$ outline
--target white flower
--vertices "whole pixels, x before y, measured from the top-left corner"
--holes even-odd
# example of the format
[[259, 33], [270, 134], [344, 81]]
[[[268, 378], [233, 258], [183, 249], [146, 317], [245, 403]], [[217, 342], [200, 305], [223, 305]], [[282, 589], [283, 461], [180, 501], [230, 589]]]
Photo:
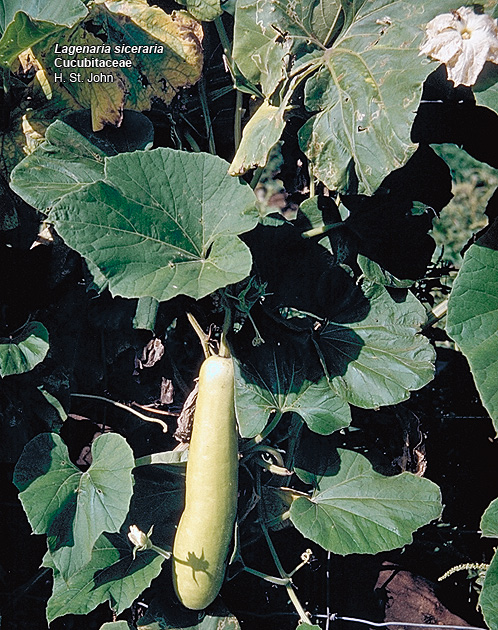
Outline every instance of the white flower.
[[456, 85], [473, 86], [486, 61], [498, 64], [498, 26], [496, 20], [485, 14], [476, 14], [471, 7], [462, 7], [451, 13], [441, 14], [429, 22], [426, 27], [426, 37], [420, 48], [420, 54], [425, 54], [445, 64], [448, 78]]
[[129, 529], [128, 537], [134, 546], [133, 553], [133, 557], [135, 560], [136, 552], [139, 551], [144, 551], [153, 547], [150, 537], [154, 528], [152, 526], [147, 534], [142, 531], [135, 525], [131, 525]]

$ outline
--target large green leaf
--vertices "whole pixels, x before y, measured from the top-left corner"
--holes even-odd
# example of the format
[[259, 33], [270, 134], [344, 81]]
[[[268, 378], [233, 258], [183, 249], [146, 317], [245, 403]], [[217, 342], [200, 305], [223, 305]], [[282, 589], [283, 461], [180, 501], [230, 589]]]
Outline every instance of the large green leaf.
[[468, 361], [482, 401], [493, 421], [498, 432], [498, 251], [477, 243], [471, 246], [466, 252], [463, 264], [453, 285], [448, 305], [447, 332], [456, 342]]
[[49, 209], [66, 194], [76, 191], [88, 184], [104, 179], [104, 160], [105, 154], [87, 140], [71, 127], [58, 119], [47, 128], [45, 140], [36, 150], [17, 165], [11, 175], [11, 188], [27, 202], [44, 213]]
[[107, 434], [99, 436], [92, 445], [92, 464], [84, 473], [71, 462], [67, 448], [58, 435], [53, 433], [44, 433], [35, 437], [25, 448], [15, 470], [14, 481], [20, 492], [20, 498], [34, 533], [47, 533], [48, 545], [55, 564], [64, 581], [89, 563], [94, 543], [104, 531], [115, 532], [119, 530], [128, 512], [133, 486], [131, 471], [134, 465], [133, 453], [124, 438], [116, 434]]
[[349, 160], [353, 159], [361, 190], [371, 195], [389, 172], [403, 165], [416, 148], [410, 140], [410, 130], [421, 95], [421, 85], [432, 68], [419, 53], [423, 25], [446, 8], [455, 6], [451, 0], [436, 3], [390, 0], [376, 0], [362, 4], [353, 18], [354, 8], [348, 15], [349, 26], [342, 31], [332, 47], [324, 52], [320, 70], [306, 83], [305, 104], [309, 111], [318, 112], [300, 131], [301, 146], [312, 162], [314, 175], [332, 189], [348, 187]]
[[[493, 110], [498, 113], [498, 68], [495, 63], [487, 62], [480, 73], [476, 82], [472, 87], [477, 104], [485, 106]], [[485, 12], [492, 15], [496, 19], [498, 16], [498, 6], [494, 1], [482, 3]]]
[[211, 21], [220, 16], [223, 12], [220, 5], [220, 0], [181, 0], [180, 4], [185, 5], [190, 14], [197, 19], [203, 21]]
[[107, 279], [112, 294], [127, 297], [153, 297], [161, 302], [180, 294], [201, 298], [221, 287], [241, 280], [248, 275], [251, 267], [250, 251], [236, 235], [254, 228], [258, 220], [254, 194], [249, 186], [227, 174], [228, 164], [220, 158], [204, 153], [193, 154], [169, 149], [123, 154], [106, 159], [106, 180], [92, 184], [63, 198], [52, 211], [50, 217], [66, 243], [96, 265]]
[[100, 630], [131, 630], [131, 626], [125, 621], [118, 621], [114, 622], [109, 622], [105, 623], [101, 626]]
[[479, 597], [479, 603], [487, 626], [492, 630], [498, 630], [498, 554], [495, 553], [488, 569], [487, 569], [480, 596]]
[[0, 65], [10, 66], [19, 54], [45, 38], [49, 35], [62, 29], [71, 27], [84, 18], [88, 12], [82, 0], [68, 0], [61, 4], [60, 0], [45, 0], [41, 2], [34, 0], [0, 0]]
[[167, 628], [177, 630], [240, 630], [240, 626], [236, 618], [217, 600], [210, 606], [208, 613], [201, 613], [178, 606], [166, 605], [167, 600], [163, 597], [161, 602], [159, 598], [154, 598], [145, 614], [137, 623], [138, 630], [164, 630]]
[[49, 342], [48, 333], [45, 327], [39, 322], [31, 322], [21, 330], [17, 337], [0, 339], [0, 377], [4, 377], [16, 374], [22, 374], [31, 370], [37, 365], [44, 360], [49, 349]]
[[494, 499], [485, 511], [482, 517], [480, 527], [481, 525], [481, 531], [483, 536], [489, 537], [493, 537], [498, 538], [498, 499]]
[[241, 435], [247, 438], [255, 436], [263, 430], [272, 412], [293, 412], [298, 414], [306, 423], [311, 430], [321, 434], [329, 434], [349, 425], [351, 421], [350, 406], [334, 393], [325, 377], [315, 383], [304, 378], [295, 365], [288, 366], [279, 361], [278, 353], [275, 348], [271, 369], [264, 374], [246, 370], [235, 361], [235, 400], [238, 423]]
[[498, 74], [496, 71], [496, 64], [491, 64], [493, 74], [492, 79], [490, 76], [490, 84], [482, 87], [478, 84], [474, 86], [473, 90], [477, 104], [487, 107], [498, 113]]
[[338, 554], [365, 553], [373, 554], [400, 547], [411, 542], [413, 531], [439, 517], [442, 510], [439, 488], [430, 481], [406, 472], [393, 477], [386, 477], [374, 471], [371, 465], [363, 455], [351, 451], [339, 450], [337, 459], [331, 461], [329, 469], [322, 475], [316, 476], [304, 471], [298, 471], [308, 483], [312, 483], [315, 487], [310, 497], [299, 496], [293, 500], [290, 510], [290, 517], [294, 525], [303, 535], [326, 549]]
[[256, 2], [249, 0], [239, 0], [236, 4], [233, 56], [242, 73], [251, 81], [261, 84], [264, 93], [268, 96], [272, 95], [278, 85], [287, 76], [286, 57], [293, 54], [299, 56], [320, 48], [328, 43], [340, 16], [341, 6], [339, 0], [307, 0], [298, 3], [285, 0], [263, 0]]
[[415, 149], [410, 139], [410, 130], [421, 95], [422, 84], [433, 67], [419, 53], [424, 25], [437, 14], [455, 8], [454, 0], [418, 3], [413, 0], [374, 0], [367, 2], [340, 2], [336, 0], [307, 0], [297, 4], [289, 0], [262, 0], [256, 3], [244, 0], [237, 4], [235, 20], [234, 57], [241, 70], [251, 81], [260, 83], [266, 96], [286, 93], [281, 84], [289, 79], [288, 90], [292, 90], [314, 70], [307, 80], [305, 92], [305, 105], [313, 115], [300, 132], [300, 145], [311, 160], [313, 174], [330, 188], [344, 190], [348, 188], [353, 160], [361, 191], [372, 193], [389, 172], [403, 165]]
[[357, 406], [371, 408], [401, 402], [409, 397], [410, 391], [420, 389], [433, 379], [435, 354], [427, 338], [419, 334], [420, 326], [426, 321], [426, 312], [420, 302], [408, 291], [404, 301], [395, 301], [384, 287], [377, 285], [367, 285], [364, 291], [370, 305], [368, 313], [354, 320], [346, 314], [343, 323], [329, 322], [322, 328], [316, 342], [318, 351], [322, 354], [324, 365], [328, 372], [333, 390], [346, 401]]
[[49, 622], [66, 614], [87, 614], [102, 603], [108, 602], [117, 615], [130, 606], [137, 597], [149, 586], [153, 579], [159, 575], [164, 558], [151, 550], [141, 551], [133, 558], [132, 548], [125, 535], [108, 534], [101, 535], [94, 545], [89, 562], [65, 580], [57, 568], [52, 555], [47, 552], [43, 565], [53, 570], [54, 578], [53, 591], [47, 605], [47, 618]]

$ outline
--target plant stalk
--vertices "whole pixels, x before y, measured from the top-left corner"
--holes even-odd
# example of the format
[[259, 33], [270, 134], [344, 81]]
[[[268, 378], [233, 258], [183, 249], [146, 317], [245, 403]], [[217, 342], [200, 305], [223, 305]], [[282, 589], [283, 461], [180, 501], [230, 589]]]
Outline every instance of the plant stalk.
[[283, 415], [281, 411], [275, 413], [275, 416], [262, 432], [251, 439], [243, 445], [240, 449], [242, 453], [246, 453], [253, 450], [266, 439], [266, 438], [276, 427], [279, 423]]
[[[290, 576], [286, 572], [283, 567], [277, 553], [270, 536], [265, 520], [264, 508], [261, 501], [259, 501], [258, 506], [260, 525], [267, 543], [269, 549], [278, 571], [282, 579], [288, 581], [285, 585], [287, 593], [299, 616], [301, 623], [309, 624], [310, 620], [299, 599], [293, 588]], [[256, 480], [257, 488], [257, 492], [260, 497], [262, 496], [261, 476], [261, 472], [258, 470]]]
[[236, 89], [236, 99], [234, 121], [234, 143], [235, 153], [236, 153], [241, 142], [242, 136], [242, 124], [243, 102], [243, 93]]
[[141, 413], [122, 403], [100, 396], [96, 395], [76, 393], [72, 393], [71, 396], [76, 397], [97, 400], [109, 403], [121, 409], [125, 410], [134, 415], [145, 421], [149, 422], [156, 423], [162, 426], [164, 433], [168, 432], [168, 425], [161, 420], [156, 418], [152, 418]]
[[203, 76], [198, 84], [199, 90], [200, 101], [204, 119], [208, 141], [209, 147], [209, 152], [214, 155], [216, 155], [216, 149], [213, 132], [211, 116], [210, 115], [207, 95], [205, 83]]

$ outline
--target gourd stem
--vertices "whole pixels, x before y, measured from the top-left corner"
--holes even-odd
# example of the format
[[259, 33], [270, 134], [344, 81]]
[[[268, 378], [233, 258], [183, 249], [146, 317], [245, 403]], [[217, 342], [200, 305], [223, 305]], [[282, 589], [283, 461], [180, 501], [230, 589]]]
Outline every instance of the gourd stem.
[[344, 222], [338, 222], [326, 225], [325, 225], [305, 231], [301, 234], [302, 238], [309, 239], [319, 237], [321, 237], [331, 231], [344, 226]]
[[197, 335], [201, 344], [205, 357], [208, 358], [211, 354], [209, 347], [208, 340], [208, 336], [204, 332], [202, 328], [195, 318], [191, 313], [187, 312], [187, 317], [189, 321]]
[[258, 184], [264, 171], [263, 167], [258, 167], [254, 170], [253, 175], [250, 183], [250, 187], [254, 190]]
[[230, 358], [231, 356], [230, 350], [227, 341], [227, 336], [230, 329], [231, 324], [232, 320], [231, 310], [228, 306], [224, 306], [225, 314], [222, 332], [220, 340], [219, 352], [219, 356], [225, 358]]

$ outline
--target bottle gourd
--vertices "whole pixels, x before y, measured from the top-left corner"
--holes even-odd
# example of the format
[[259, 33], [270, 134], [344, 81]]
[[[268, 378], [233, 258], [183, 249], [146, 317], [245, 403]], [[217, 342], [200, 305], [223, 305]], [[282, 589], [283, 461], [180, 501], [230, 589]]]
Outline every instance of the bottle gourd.
[[188, 608], [198, 610], [204, 609], [215, 599], [223, 582], [237, 509], [237, 482], [238, 466], [237, 435], [234, 405], [234, 377], [233, 362], [231, 358], [219, 356], [210, 356], [202, 364], [199, 375], [199, 385], [186, 472], [186, 486], [185, 505], [174, 540], [172, 562], [174, 587], [179, 600]]

